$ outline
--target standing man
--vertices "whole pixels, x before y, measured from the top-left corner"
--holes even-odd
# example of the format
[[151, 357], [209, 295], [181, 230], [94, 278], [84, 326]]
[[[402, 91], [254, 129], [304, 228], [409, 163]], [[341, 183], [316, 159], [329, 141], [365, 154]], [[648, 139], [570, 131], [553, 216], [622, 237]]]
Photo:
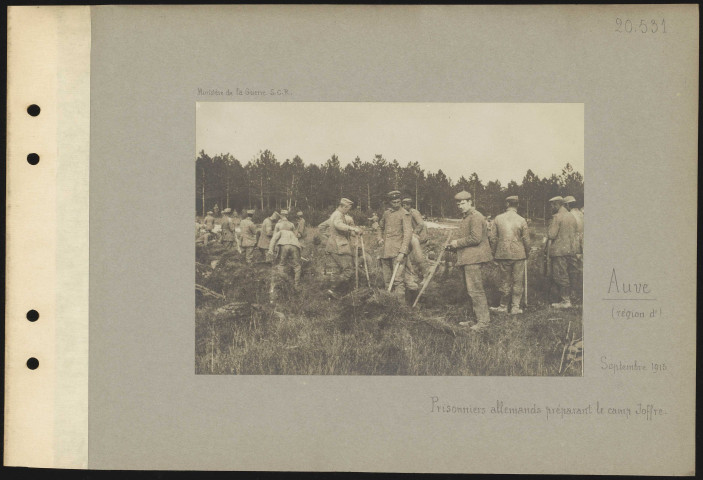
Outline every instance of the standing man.
[[501, 270], [502, 280], [500, 289], [502, 294], [499, 307], [491, 307], [490, 309], [497, 312], [507, 312], [509, 304], [512, 303], [510, 313], [514, 315], [523, 313], [520, 306], [524, 286], [523, 282], [525, 265], [530, 251], [529, 232], [526, 220], [517, 213], [519, 200], [517, 196], [508, 196], [506, 200], [506, 211], [496, 217], [493, 223], [493, 228], [489, 229], [489, 236], [495, 246], [495, 252], [494, 256]]
[[569, 213], [564, 206], [564, 200], [560, 195], [549, 199], [552, 210], [554, 214], [548, 229], [547, 252], [550, 258], [552, 267], [552, 278], [559, 290], [561, 302], [550, 305], [555, 308], [571, 308], [570, 295], [570, 277], [574, 279], [576, 264], [577, 225], [574, 216]]
[[261, 227], [260, 234], [257, 246], [261, 254], [265, 258], [268, 251], [271, 239], [274, 233], [274, 223], [279, 219], [279, 214], [274, 211], [272, 215], [264, 219]]
[[375, 214], [377, 213], [373, 213], [372, 217], [368, 219], [371, 223], [371, 228], [372, 232], [377, 232], [379, 228], [379, 217]]
[[429, 266], [424, 254], [422, 245], [426, 244], [428, 237], [427, 227], [421, 214], [418, 210], [412, 207], [412, 197], [405, 197], [402, 201], [403, 208], [409, 212], [411, 216], [411, 223], [413, 232], [409, 254], [409, 258], [412, 263], [420, 269], [423, 277], [427, 277], [429, 270]]
[[213, 230], [215, 225], [215, 219], [212, 211], [208, 211], [205, 218], [203, 222], [208, 233], [212, 233]]
[[404, 298], [406, 287], [413, 292], [413, 296], [417, 294], [418, 286], [412, 272], [407, 271], [405, 267], [412, 237], [412, 223], [410, 213], [401, 207], [401, 196], [399, 191], [393, 191], [388, 194], [391, 208], [385, 211], [379, 223], [381, 236], [379, 240], [381, 247], [381, 255], [382, 271], [385, 284], [389, 286], [394, 270], [398, 269], [393, 282], [393, 290], [399, 297]]
[[257, 230], [255, 225], [252, 220], [252, 216], [254, 215], [254, 210], [246, 210], [246, 217], [242, 220], [240, 224], [241, 246], [244, 251], [245, 261], [250, 264], [253, 262], [254, 251], [257, 243], [256, 240], [256, 236]]
[[232, 210], [229, 208], [223, 209], [223, 218], [221, 226], [222, 228], [222, 243], [228, 251], [230, 249], [236, 244], [237, 250], [241, 252], [240, 244], [236, 236], [236, 232], [235, 230], [236, 226], [234, 221], [231, 217]]
[[297, 223], [295, 227], [294, 233], [298, 239], [304, 239], [305, 234], [306, 230], [306, 221], [304, 218], [302, 211], [298, 211], [296, 215], [297, 217]]
[[[470, 328], [474, 331], [479, 332], [485, 329], [491, 321], [482, 279], [481, 265], [492, 260], [492, 255], [488, 237], [487, 225], [485, 217], [475, 209], [470, 192], [462, 191], [454, 195], [457, 205], [463, 216], [459, 228], [459, 238], [451, 242], [449, 247], [457, 251], [457, 266], [461, 266], [463, 270], [466, 288], [473, 305], [473, 309], [478, 322]], [[470, 322], [459, 322], [460, 326], [468, 326]]]
[[338, 275], [337, 280], [328, 292], [333, 297], [338, 298], [341, 293], [343, 288], [347, 286], [354, 274], [350, 236], [360, 234], [360, 229], [349, 224], [346, 217], [353, 204], [352, 200], [342, 197], [337, 208], [331, 215], [327, 221], [329, 236], [326, 246], [326, 251], [338, 268]]
[[[285, 275], [288, 266], [293, 267], [294, 277], [294, 287], [298, 289], [302, 269], [301, 265], [300, 244], [294, 231], [295, 227], [293, 223], [287, 220], [286, 215], [288, 214], [287, 210], [281, 210], [281, 218], [276, 225], [274, 234], [269, 245], [269, 253], [273, 258], [275, 249], [278, 248], [278, 254], [279, 262], [277, 267], [279, 275]], [[275, 280], [271, 286], [272, 296], [275, 289]]]
[[575, 264], [574, 269], [574, 278], [569, 278], [572, 286], [572, 295], [580, 301], [582, 296], [583, 256], [584, 221], [583, 212], [575, 206], [576, 199], [572, 196], [568, 196], [564, 198], [565, 206], [569, 213], [575, 217], [577, 227]]

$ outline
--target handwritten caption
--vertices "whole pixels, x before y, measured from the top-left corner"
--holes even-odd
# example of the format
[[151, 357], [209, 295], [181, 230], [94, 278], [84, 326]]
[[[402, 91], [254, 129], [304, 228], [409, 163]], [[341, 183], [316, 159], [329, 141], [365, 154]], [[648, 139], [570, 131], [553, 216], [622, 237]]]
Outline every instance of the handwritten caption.
[[602, 300], [612, 302], [611, 311], [611, 319], [617, 320], [656, 319], [661, 318], [664, 313], [660, 305], [644, 302], [655, 302], [658, 300], [653, 296], [652, 287], [648, 283], [641, 281], [629, 279], [623, 280], [622, 276], [618, 280], [618, 274], [614, 267], [611, 272], [606, 297]]
[[548, 404], [514, 405], [507, 404], [502, 400], [497, 400], [494, 404], [486, 406], [459, 405], [446, 402], [442, 400], [437, 396], [431, 396], [430, 414], [453, 414], [462, 415], [514, 417], [527, 416], [541, 417], [548, 421], [553, 420], [562, 420], [575, 417], [584, 417], [601, 416], [616, 417], [624, 419], [641, 419], [647, 421], [653, 421], [670, 413], [663, 408], [653, 403], [643, 402], [617, 405], [607, 404], [600, 401], [575, 405]]

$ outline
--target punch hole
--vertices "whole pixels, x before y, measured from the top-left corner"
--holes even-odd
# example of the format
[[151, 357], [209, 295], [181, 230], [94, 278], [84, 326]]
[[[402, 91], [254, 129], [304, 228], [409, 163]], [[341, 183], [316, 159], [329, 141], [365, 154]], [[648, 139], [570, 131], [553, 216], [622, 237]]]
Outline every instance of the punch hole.
[[37, 321], [39, 317], [39, 313], [36, 310], [32, 309], [27, 312], [26, 317], [28, 321], [33, 322]]
[[31, 370], [33, 370], [37, 369], [39, 365], [39, 361], [34, 357], [30, 357], [27, 361], [26, 363], [28, 368]]
[[31, 104], [27, 109], [28, 114], [31, 116], [35, 117], [39, 115], [41, 110], [39, 106], [35, 104]]
[[27, 162], [31, 165], [37, 165], [39, 162], [40, 158], [38, 154], [34, 153], [31, 153], [27, 155]]

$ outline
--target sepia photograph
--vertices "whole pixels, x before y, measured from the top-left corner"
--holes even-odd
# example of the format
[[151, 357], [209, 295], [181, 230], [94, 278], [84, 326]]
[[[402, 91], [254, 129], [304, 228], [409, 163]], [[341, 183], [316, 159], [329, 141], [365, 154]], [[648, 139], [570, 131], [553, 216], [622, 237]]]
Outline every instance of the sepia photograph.
[[301, 103], [198, 102], [196, 106], [195, 279], [195, 368], [197, 374], [581, 376], [583, 362], [582, 298], [584, 206], [583, 104]]

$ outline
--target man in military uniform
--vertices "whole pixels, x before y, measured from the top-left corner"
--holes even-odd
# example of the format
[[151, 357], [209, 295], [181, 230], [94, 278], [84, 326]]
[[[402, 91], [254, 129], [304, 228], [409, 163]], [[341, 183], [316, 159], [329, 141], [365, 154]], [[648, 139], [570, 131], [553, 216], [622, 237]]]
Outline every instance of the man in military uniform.
[[523, 292], [523, 282], [525, 265], [530, 251], [529, 233], [526, 220], [517, 213], [517, 209], [519, 200], [517, 196], [508, 196], [506, 200], [506, 212], [496, 216], [492, 226], [489, 230], [489, 239], [494, 247], [494, 256], [500, 268], [502, 277], [501, 290], [502, 295], [499, 307], [491, 307], [491, 310], [499, 312], [507, 312], [509, 304], [512, 303], [510, 313], [514, 315], [523, 313], [520, 307], [520, 303]]
[[231, 249], [236, 243], [237, 250], [241, 252], [240, 244], [236, 236], [236, 227], [234, 222], [230, 215], [232, 211], [229, 207], [223, 210], [223, 218], [221, 226], [222, 228], [222, 238], [221, 240], [226, 249]]
[[381, 252], [380, 256], [384, 281], [387, 286], [390, 284], [393, 272], [397, 268], [396, 276], [393, 281], [392, 289], [399, 297], [404, 298], [406, 288], [410, 290], [413, 297], [417, 294], [418, 286], [413, 272], [406, 269], [407, 258], [412, 237], [412, 223], [410, 213], [401, 207], [401, 196], [399, 191], [393, 191], [388, 194], [391, 208], [384, 212], [379, 224], [381, 236], [379, 240], [381, 247]]
[[257, 246], [261, 254], [265, 258], [268, 251], [271, 239], [274, 233], [275, 223], [279, 217], [278, 213], [274, 211], [272, 215], [264, 219], [262, 223], [259, 237]]
[[203, 222], [207, 231], [210, 233], [213, 231], [215, 224], [215, 219], [213, 215], [213, 211], [208, 211], [205, 218]]
[[549, 200], [552, 210], [554, 214], [548, 229], [547, 253], [550, 257], [552, 269], [552, 279], [559, 289], [561, 302], [551, 305], [555, 308], [571, 308], [570, 295], [570, 277], [574, 278], [576, 266], [577, 240], [577, 228], [576, 219], [566, 209], [563, 204], [564, 200], [560, 195]]
[[306, 231], [306, 221], [302, 211], [298, 211], [296, 215], [297, 219], [297, 223], [295, 227], [294, 233], [298, 239], [304, 239]]
[[574, 216], [577, 226], [576, 249], [576, 256], [574, 272], [576, 274], [570, 280], [572, 287], [572, 295], [580, 301], [582, 296], [583, 254], [584, 223], [583, 218], [583, 212], [575, 206], [576, 199], [572, 196], [568, 196], [564, 198], [565, 208]]
[[402, 201], [403, 208], [409, 212], [411, 216], [411, 221], [413, 232], [409, 254], [409, 259], [412, 264], [418, 268], [424, 277], [427, 277], [429, 270], [429, 266], [426, 258], [424, 254], [422, 245], [426, 244], [429, 238], [426, 225], [420, 212], [416, 209], [412, 207], [413, 202], [411, 197], [405, 197]]
[[247, 263], [252, 263], [255, 249], [257, 242], [256, 238], [257, 230], [255, 225], [252, 220], [252, 216], [254, 215], [254, 210], [246, 210], [246, 217], [241, 221], [240, 226], [241, 246], [244, 251], [245, 259]]
[[343, 288], [347, 286], [354, 274], [354, 270], [352, 256], [352, 249], [350, 243], [350, 236], [360, 234], [360, 229], [349, 224], [346, 217], [353, 204], [352, 200], [342, 197], [337, 208], [331, 215], [327, 221], [329, 237], [326, 246], [326, 251], [337, 267], [338, 273], [337, 280], [328, 292], [332, 297], [337, 297], [342, 293]]
[[[481, 265], [492, 260], [492, 255], [488, 237], [487, 224], [484, 216], [474, 208], [470, 192], [462, 191], [454, 195], [457, 205], [463, 216], [459, 226], [459, 238], [451, 241], [448, 247], [457, 251], [457, 261], [456, 265], [462, 267], [464, 275], [465, 285], [472, 302], [474, 312], [477, 318], [477, 323], [471, 327], [471, 330], [478, 332], [486, 328], [490, 321], [490, 316], [483, 284]], [[468, 326], [470, 322], [459, 322], [460, 326]]]
[[[292, 267], [294, 274], [294, 286], [298, 289], [302, 270], [301, 263], [300, 244], [296, 235], [294, 232], [295, 228], [294, 224], [287, 219], [288, 210], [280, 210], [281, 217], [275, 227], [275, 231], [269, 246], [269, 256], [274, 257], [274, 251], [278, 249], [277, 257], [279, 258], [277, 270], [280, 275], [285, 275], [287, 267]], [[275, 290], [275, 279], [271, 285], [272, 301]]]

